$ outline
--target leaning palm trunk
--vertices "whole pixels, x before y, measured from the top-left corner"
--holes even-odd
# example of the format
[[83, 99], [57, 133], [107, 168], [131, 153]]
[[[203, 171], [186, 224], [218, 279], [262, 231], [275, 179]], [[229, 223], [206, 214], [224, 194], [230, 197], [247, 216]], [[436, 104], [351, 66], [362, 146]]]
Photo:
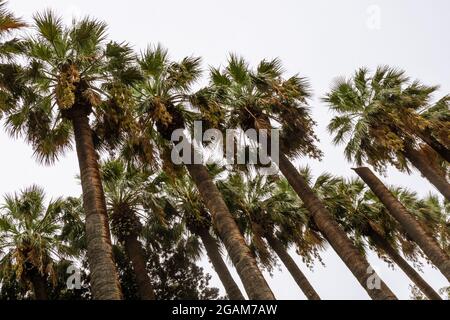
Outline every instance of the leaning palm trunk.
[[211, 213], [214, 225], [239, 275], [247, 293], [250, 299], [261, 300], [271, 300], [275, 299], [273, 294], [257, 265], [256, 261], [246, 243], [234, 219], [225, 203], [222, 196], [217, 187], [211, 178], [206, 167], [201, 164], [186, 164], [186, 167], [196, 185], [205, 205]]
[[431, 300], [442, 300], [439, 294], [424, 280], [419, 273], [414, 270], [408, 263], [388, 241], [379, 234], [379, 233], [372, 229], [370, 232], [370, 238], [374, 241], [375, 245], [386, 253], [398, 267], [400, 267], [403, 271], [418, 288]]
[[427, 144], [435, 151], [444, 159], [448, 162], [450, 162], [450, 151], [446, 146], [441, 143], [435, 138], [432, 136], [430, 128], [421, 132], [418, 134], [421, 139]]
[[404, 155], [421, 173], [425, 177], [433, 184], [446, 199], [450, 201], [450, 185], [444, 175], [438, 172], [428, 163], [426, 158], [417, 150], [412, 147], [407, 145], [405, 146]]
[[316, 225], [340, 257], [370, 296], [373, 299], [381, 300], [386, 299], [397, 299], [395, 295], [380, 278], [380, 286], [373, 287], [369, 285], [370, 281], [378, 276], [365, 258], [359, 251], [333, 218], [329, 211], [327, 210], [318, 197], [312, 190], [304, 179], [285, 155], [281, 153], [280, 155], [279, 168], [294, 190], [302, 200], [305, 206], [310, 213]]
[[127, 255], [131, 261], [131, 262], [136, 278], [138, 293], [142, 301], [143, 300], [155, 300], [155, 294], [151, 282], [146, 266], [146, 262], [144, 250], [136, 235], [132, 233], [124, 239], [124, 245]]
[[372, 172], [369, 168], [364, 167], [354, 169], [356, 172], [365, 182], [384, 205], [390, 213], [401, 225], [409, 236], [415, 241], [430, 260], [442, 273], [450, 282], [450, 258], [439, 246], [433, 238], [424, 230], [420, 224], [393, 195], [389, 190]]
[[203, 230], [198, 232], [207, 253], [208, 258], [209, 258], [225, 289], [227, 293], [229, 299], [234, 300], [245, 300], [245, 299], [238, 286], [234, 280], [226, 265], [221, 256], [218, 246], [215, 239], [210, 235], [208, 230]]
[[81, 183], [83, 194], [83, 205], [86, 216], [86, 222], [87, 254], [90, 271], [92, 292], [94, 299], [108, 300], [117, 300], [122, 298], [118, 277], [113, 258], [110, 234], [106, 210], [105, 198], [101, 181], [97, 155], [94, 148], [93, 141], [92, 132], [89, 124], [87, 108], [84, 106], [74, 106], [71, 112], [71, 120], [73, 125], [80, 172]]
[[32, 269], [28, 271], [28, 276], [33, 287], [34, 296], [36, 300], [48, 300], [47, 284], [45, 279], [39, 271], [34, 267], [32, 267]]
[[309, 300], [321, 300], [319, 296], [310, 283], [306, 277], [299, 268], [294, 261], [287, 251], [286, 248], [280, 240], [269, 234], [265, 236], [270, 246], [276, 253], [279, 257], [290, 273], [302, 291]]

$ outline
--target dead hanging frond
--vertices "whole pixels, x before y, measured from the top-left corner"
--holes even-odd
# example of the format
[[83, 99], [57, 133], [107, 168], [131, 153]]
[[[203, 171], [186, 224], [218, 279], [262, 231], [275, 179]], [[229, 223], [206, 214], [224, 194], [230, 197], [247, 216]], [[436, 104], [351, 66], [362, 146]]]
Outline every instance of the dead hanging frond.
[[264, 240], [264, 236], [265, 232], [263, 228], [259, 225], [253, 222], [251, 225], [252, 230], [251, 237], [251, 244], [254, 249], [257, 256], [262, 264], [270, 271], [276, 263], [276, 260], [272, 253], [268, 250], [268, 246]]
[[0, 0], [0, 37], [6, 34], [10, 34], [12, 31], [26, 27], [27, 27], [27, 24], [21, 19], [17, 17], [11, 12], [6, 8], [6, 6], [7, 2], [2, 0], [1, 2]]
[[92, 89], [88, 88], [83, 93], [83, 98], [87, 100], [91, 106], [96, 107], [98, 107], [102, 102], [102, 100], [99, 94]]
[[162, 164], [162, 169], [169, 177], [174, 178], [181, 176], [184, 172], [184, 166], [182, 165], [177, 165], [173, 163], [172, 156], [172, 150], [169, 146], [163, 145], [160, 151], [160, 156]]
[[120, 156], [132, 163], [139, 166], [142, 166], [151, 170], [156, 170], [159, 168], [158, 153], [154, 141], [147, 136], [143, 133], [138, 130], [133, 129], [128, 132], [128, 136], [123, 143], [120, 150]]

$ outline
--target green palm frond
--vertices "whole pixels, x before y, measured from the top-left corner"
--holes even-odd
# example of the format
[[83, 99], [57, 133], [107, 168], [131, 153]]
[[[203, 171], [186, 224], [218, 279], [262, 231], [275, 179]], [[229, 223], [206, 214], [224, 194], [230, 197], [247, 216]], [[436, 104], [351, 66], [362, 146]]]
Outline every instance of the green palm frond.
[[[84, 18], [75, 22], [71, 28], [69, 32], [70, 41], [77, 52], [87, 58], [94, 59], [98, 57], [93, 56], [97, 51], [99, 55], [100, 53], [101, 47], [98, 46], [105, 41], [107, 37], [107, 23], [88, 17]], [[60, 25], [59, 20], [57, 24], [58, 28]]]
[[41, 36], [51, 43], [62, 40], [63, 34], [63, 30], [64, 28], [62, 18], [58, 17], [56, 13], [50, 10], [45, 11], [41, 12], [34, 15], [33, 19], [35, 23], [36, 28], [40, 36]]
[[45, 199], [45, 194], [43, 188], [36, 186], [32, 186], [17, 193], [4, 196], [4, 203], [1, 208], [0, 229], [1, 233], [0, 242], [1, 261], [0, 264], [0, 277], [4, 274], [8, 274], [10, 270], [14, 270], [18, 281], [19, 281], [27, 288], [29, 277], [28, 270], [34, 269], [46, 277], [51, 275], [52, 271], [53, 260], [68, 255], [70, 251], [67, 244], [62, 243], [60, 236], [63, 227], [62, 223], [62, 209], [65, 203], [61, 198], [51, 201], [46, 206]]
[[374, 73], [365, 68], [358, 69], [350, 79], [338, 78], [333, 85], [331, 91], [324, 96], [323, 100], [335, 114], [328, 126], [328, 130], [333, 136], [333, 144], [346, 144], [344, 151], [347, 160], [358, 164], [367, 163], [372, 165], [379, 171], [383, 171], [388, 163], [404, 171], [409, 172], [409, 165], [405, 159], [404, 150], [407, 145], [414, 147], [417, 140], [429, 130], [442, 139], [445, 135], [442, 129], [442, 122], [434, 120], [430, 121], [420, 113], [430, 107], [432, 94], [437, 90], [437, 86], [427, 86], [417, 81], [412, 81], [406, 76], [404, 71], [387, 66], [379, 66]]
[[234, 81], [238, 84], [246, 84], [250, 79], [250, 73], [248, 68], [248, 64], [244, 59], [244, 58], [239, 56], [235, 54], [230, 54], [228, 60], [228, 64], [226, 68], [227, 72], [233, 80]]
[[161, 44], [157, 44], [159, 45], [153, 47], [149, 46], [142, 54], [139, 60], [139, 64], [144, 73], [152, 77], [158, 78], [163, 73], [167, 66], [168, 60], [169, 62], [168, 49], [163, 48]]

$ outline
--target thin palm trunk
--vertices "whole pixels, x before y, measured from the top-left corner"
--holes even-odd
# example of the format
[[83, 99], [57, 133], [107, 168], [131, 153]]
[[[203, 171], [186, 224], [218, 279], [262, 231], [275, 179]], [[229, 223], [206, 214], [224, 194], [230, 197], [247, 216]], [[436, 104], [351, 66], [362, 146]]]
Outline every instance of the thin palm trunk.
[[384, 251], [392, 260], [399, 267], [403, 270], [403, 271], [418, 288], [431, 300], [442, 300], [439, 294], [424, 280], [419, 273], [414, 270], [408, 263], [388, 241], [377, 232], [374, 230], [370, 230], [370, 236], [376, 246]]
[[131, 261], [136, 278], [139, 296], [140, 296], [141, 300], [155, 300], [155, 295], [154, 290], [151, 284], [151, 280], [148, 274], [146, 266], [146, 262], [144, 250], [136, 235], [135, 234], [131, 234], [125, 238], [124, 245], [127, 255]]
[[[285, 155], [281, 153], [279, 161], [279, 168], [295, 191], [302, 200], [305, 206], [310, 213], [316, 225], [337, 253], [372, 299], [382, 300], [385, 299], [397, 299], [395, 295], [373, 270], [367, 260], [359, 251], [345, 233], [340, 227], [318, 197], [312, 190], [304, 179]], [[380, 281], [380, 286], [373, 287], [368, 283], [377, 276]]]
[[48, 300], [47, 284], [45, 279], [36, 268], [32, 268], [32, 269], [28, 271], [28, 275], [32, 284], [33, 288], [34, 295], [36, 300]]
[[399, 222], [409, 236], [415, 241], [430, 260], [442, 273], [450, 282], [450, 258], [439, 246], [435, 240], [422, 228], [420, 224], [393, 195], [389, 190], [373, 173], [369, 168], [364, 167], [354, 169], [356, 172], [365, 182], [384, 205], [392, 216]]
[[286, 249], [286, 248], [280, 240], [276, 238], [272, 235], [266, 235], [265, 237], [267, 240], [270, 247], [274, 250], [288, 270], [302, 291], [309, 300], [321, 300], [319, 296], [310, 283], [306, 277], [289, 254]]
[[207, 253], [207, 255], [211, 262], [223, 285], [230, 300], [245, 300], [245, 298], [241, 292], [238, 286], [234, 280], [224, 261], [222, 257], [215, 239], [209, 234], [208, 230], [205, 230], [198, 232]]
[[98, 160], [94, 147], [92, 133], [84, 106], [79, 106], [78, 110], [74, 109], [71, 118], [74, 130], [75, 139], [79, 165], [81, 182], [83, 194], [83, 205], [86, 216], [86, 222], [87, 254], [90, 271], [92, 292], [94, 299], [109, 300], [117, 300], [122, 298], [118, 276], [113, 258], [110, 233], [107, 217], [105, 199], [99, 171]]
[[214, 225], [239, 275], [247, 293], [250, 299], [259, 300], [271, 300], [275, 299], [273, 294], [257, 265], [256, 261], [246, 243], [234, 219], [225, 203], [222, 196], [217, 187], [211, 178], [206, 167], [201, 164], [186, 164], [186, 167], [198, 189], [200, 195], [205, 205], [211, 213]]
[[434, 185], [445, 198], [450, 201], [450, 185], [444, 175], [440, 174], [428, 163], [426, 158], [419, 151], [406, 144], [404, 152], [405, 157], [420, 171], [422, 175], [428, 179], [430, 183]]

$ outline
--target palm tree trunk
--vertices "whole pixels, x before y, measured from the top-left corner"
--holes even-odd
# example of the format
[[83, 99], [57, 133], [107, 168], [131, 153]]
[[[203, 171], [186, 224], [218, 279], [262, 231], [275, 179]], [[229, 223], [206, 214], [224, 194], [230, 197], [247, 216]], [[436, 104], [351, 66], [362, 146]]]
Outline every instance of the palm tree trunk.
[[406, 145], [404, 152], [405, 157], [420, 171], [422, 175], [428, 179], [430, 183], [434, 185], [445, 198], [450, 201], [450, 185], [444, 175], [438, 173], [427, 161], [421, 153], [417, 150], [410, 146]]
[[397, 264], [410, 279], [430, 300], [442, 300], [439, 294], [424, 280], [419, 273], [414, 270], [408, 263], [388, 241], [379, 234], [379, 233], [372, 229], [370, 232], [370, 237], [374, 242], [377, 247], [381, 249], [392, 259], [395, 264]]
[[33, 288], [34, 295], [36, 300], [48, 300], [47, 284], [45, 279], [36, 268], [33, 267], [31, 270], [27, 271], [28, 275], [29, 278], [32, 284]]
[[356, 172], [365, 182], [384, 205], [395, 219], [399, 222], [406, 232], [419, 246], [428, 257], [433, 264], [439, 269], [446, 278], [450, 281], [450, 259], [447, 254], [443, 251], [432, 237], [426, 233], [419, 223], [394, 196], [374, 174], [369, 168], [364, 167], [354, 169]]
[[238, 286], [234, 280], [225, 263], [223, 260], [219, 250], [219, 248], [214, 238], [209, 234], [208, 230], [205, 230], [198, 232], [207, 253], [207, 255], [211, 262], [223, 285], [227, 293], [229, 299], [234, 300], [245, 300], [245, 299]]
[[272, 235], [266, 235], [265, 238], [267, 239], [269, 246], [274, 250], [288, 270], [302, 291], [309, 300], [321, 300], [319, 296], [310, 283], [306, 277], [299, 268], [287, 251], [286, 248], [280, 240], [276, 238]]
[[155, 300], [155, 295], [154, 290], [151, 284], [151, 280], [148, 274], [146, 266], [146, 262], [144, 250], [136, 235], [132, 234], [125, 238], [124, 245], [127, 255], [131, 261], [136, 278], [139, 296], [140, 296], [141, 300]]
[[203, 201], [210, 212], [213, 220], [213, 223], [239, 275], [247, 293], [250, 299], [259, 300], [274, 300], [275, 298], [271, 290], [258, 267], [256, 261], [246, 243], [233, 217], [227, 207], [220, 192], [210, 176], [206, 167], [201, 164], [186, 164], [186, 167], [198, 189]]
[[430, 129], [426, 129], [418, 134], [419, 137], [427, 144], [433, 149], [444, 159], [448, 162], [450, 162], [450, 151], [446, 146], [441, 143], [435, 138], [432, 136], [431, 131]]
[[[310, 213], [315, 223], [336, 252], [354, 275], [372, 299], [380, 300], [387, 299], [397, 299], [395, 295], [373, 270], [368, 262], [351, 241], [333, 218], [332, 216], [309, 186], [308, 184], [285, 155], [281, 152], [279, 162], [279, 168], [290, 184], [301, 199], [307, 209]], [[380, 286], [372, 287], [369, 284], [372, 279], [379, 279]]]
[[107, 217], [105, 199], [99, 171], [98, 160], [94, 147], [93, 142], [92, 132], [90, 127], [87, 113], [83, 111], [83, 107], [79, 107], [71, 116], [74, 132], [79, 165], [81, 182], [83, 194], [83, 206], [86, 216], [86, 220], [87, 254], [91, 278], [91, 283], [93, 298], [101, 300], [117, 300], [122, 298], [118, 277], [113, 257], [109, 227]]

